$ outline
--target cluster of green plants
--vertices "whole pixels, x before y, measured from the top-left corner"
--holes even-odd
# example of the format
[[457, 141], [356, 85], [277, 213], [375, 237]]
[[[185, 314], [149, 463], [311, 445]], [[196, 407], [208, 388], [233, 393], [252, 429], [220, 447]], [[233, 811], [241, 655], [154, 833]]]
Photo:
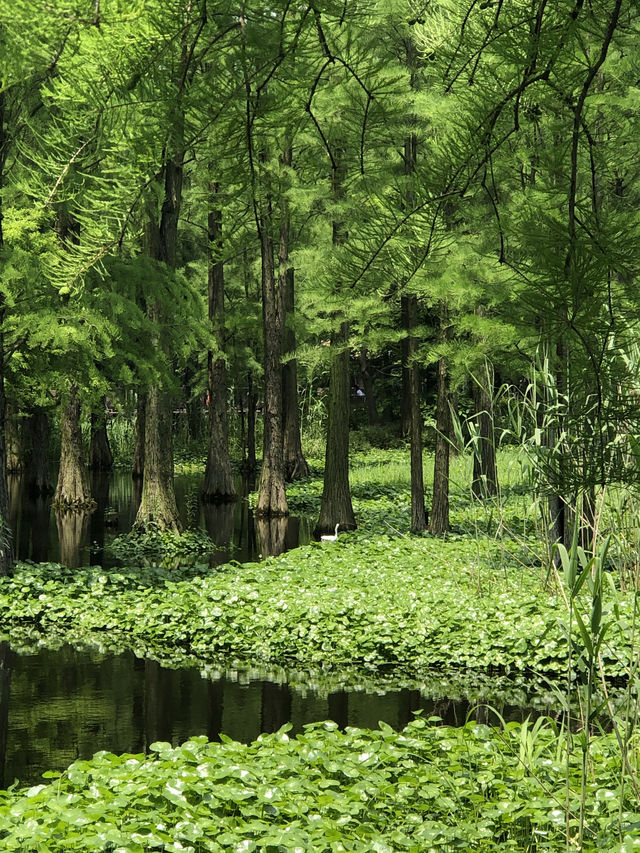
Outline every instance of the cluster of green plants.
[[[136, 442], [136, 425], [134, 416], [123, 413], [120, 413], [107, 421], [107, 431], [109, 444], [113, 457], [115, 468], [131, 468]], [[88, 446], [88, 436], [85, 435], [85, 446]], [[86, 426], [84, 432], [88, 432]]]
[[[566, 629], [567, 615], [561, 591], [544, 589], [544, 576], [514, 563], [507, 571], [499, 543], [461, 537], [448, 541], [347, 533], [329, 547], [316, 543], [259, 563], [223, 566], [215, 570], [197, 562], [185, 571], [120, 569], [116, 572], [95, 568], [70, 570], [51, 564], [19, 564], [11, 578], [0, 579], [0, 613], [7, 630], [28, 628], [43, 637], [62, 634], [69, 642], [110, 641], [161, 658], [170, 648], [172, 657], [211, 662], [279, 665], [292, 668], [417, 673], [435, 669], [564, 675], [570, 650]], [[626, 674], [634, 659], [636, 596], [610, 590], [617, 611], [600, 652], [609, 676]]]
[[151, 523], [142, 532], [135, 529], [117, 537], [106, 547], [116, 559], [124, 565], [149, 566], [157, 566], [167, 569], [191, 566], [202, 563], [216, 548], [210, 537], [202, 530], [194, 527], [180, 533], [167, 529], [163, 529]]
[[280, 851], [346, 851], [427, 853], [438, 850], [519, 851], [558, 851], [578, 848], [585, 851], [605, 850], [627, 853], [636, 849], [640, 812], [634, 789], [625, 782], [614, 736], [603, 734], [594, 739], [585, 796], [579, 750], [568, 749], [555, 724], [545, 720], [493, 728], [470, 722], [459, 728], [436, 725], [438, 718], [417, 718], [400, 733], [381, 723], [378, 730], [349, 729], [341, 733], [334, 723], [312, 724], [294, 739], [287, 736], [287, 726], [246, 746], [223, 737], [221, 743], [209, 743], [205, 737], [196, 737], [176, 748], [164, 742], [152, 743], [150, 756], [99, 752], [90, 761], [76, 761], [63, 773], [47, 773], [50, 783], [18, 791], [0, 792], [0, 840], [5, 851], [102, 851], [201, 853], [229, 850], [260, 853]]

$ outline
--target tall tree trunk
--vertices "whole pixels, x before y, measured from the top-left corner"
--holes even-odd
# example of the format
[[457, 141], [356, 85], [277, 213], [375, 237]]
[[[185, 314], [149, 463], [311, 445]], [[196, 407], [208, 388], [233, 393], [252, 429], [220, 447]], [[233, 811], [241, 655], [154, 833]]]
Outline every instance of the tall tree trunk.
[[28, 455], [25, 468], [24, 478], [27, 491], [31, 496], [41, 496], [50, 494], [54, 492], [54, 487], [51, 480], [49, 468], [49, 441], [50, 431], [49, 416], [46, 410], [39, 408], [34, 408], [29, 414], [24, 427]]
[[370, 361], [368, 355], [367, 347], [361, 347], [359, 353], [360, 377], [365, 396], [365, 401], [367, 408], [368, 422], [370, 426], [374, 426], [378, 424], [379, 420], [373, 382], [370, 369]]
[[16, 473], [22, 471], [23, 459], [23, 452], [20, 429], [19, 427], [20, 421], [19, 413], [15, 405], [8, 403], [6, 411], [6, 439], [7, 461], [7, 469], [8, 473]]
[[204, 431], [204, 421], [202, 411], [202, 401], [200, 393], [194, 393], [193, 387], [197, 369], [197, 357], [194, 353], [188, 360], [183, 373], [183, 381], [182, 385], [185, 402], [186, 412], [187, 440], [196, 442], [200, 440]]
[[61, 406], [61, 451], [58, 478], [54, 501], [54, 506], [62, 510], [75, 510], [84, 511], [93, 506], [88, 475], [85, 462], [80, 423], [81, 407], [76, 386], [72, 384]]
[[[424, 501], [423, 449], [422, 442], [422, 419], [420, 407], [420, 368], [417, 360], [418, 342], [415, 333], [418, 322], [418, 304], [416, 294], [409, 293], [402, 296], [402, 315], [405, 322], [406, 335], [406, 374], [404, 375], [408, 393], [411, 474], [411, 532], [420, 533], [426, 529], [427, 523]], [[408, 211], [415, 206], [415, 191], [414, 184], [418, 150], [418, 136], [412, 131], [404, 140], [403, 153], [404, 171], [408, 180], [405, 195], [405, 204]], [[405, 41], [406, 63], [410, 73], [410, 89], [416, 89], [417, 51], [413, 38], [409, 36]], [[415, 256], [419, 253], [416, 247], [412, 247], [411, 254]], [[409, 115], [409, 120], [413, 125], [414, 117]]]
[[219, 184], [210, 183], [210, 210], [208, 216], [209, 257], [208, 280], [208, 298], [209, 318], [216, 347], [215, 353], [209, 352], [208, 360], [209, 380], [209, 444], [202, 496], [205, 501], [231, 501], [237, 498], [229, 452], [227, 404], [228, 391], [226, 378], [224, 298], [224, 267], [222, 257], [222, 212], [219, 206]]
[[[181, 526], [175, 498], [173, 473], [172, 401], [170, 395], [155, 382], [148, 390], [145, 415], [145, 453], [142, 495], [134, 526], [141, 531], [151, 524], [180, 532]], [[179, 152], [166, 162], [164, 169], [165, 179], [164, 196], [159, 225], [154, 220], [149, 222], [149, 245], [151, 256], [171, 268], [175, 268], [179, 213], [182, 194], [183, 164], [183, 153]], [[160, 339], [160, 328], [164, 319], [161, 305], [155, 300], [149, 300], [147, 311], [155, 330], [154, 346], [159, 349], [165, 349]], [[165, 350], [164, 354], [169, 363], [169, 355]]]
[[[9, 524], [9, 497], [7, 475], [6, 442], [5, 350], [4, 345], [4, 324], [7, 314], [7, 305], [4, 295], [0, 292], [0, 577], [7, 574], [13, 562], [13, 552], [11, 532]], [[5, 92], [0, 89], [0, 254], [4, 249], [3, 220], [3, 205], [4, 171], [9, 144], [8, 136], [5, 124]]]
[[447, 362], [445, 357], [441, 356], [438, 361], [437, 368], [437, 399], [433, 497], [429, 523], [429, 532], [434, 535], [441, 535], [447, 532], [449, 528], [449, 465], [452, 425], [449, 398], [449, 379]]
[[[309, 477], [309, 469], [302, 450], [300, 427], [300, 411], [298, 401], [297, 360], [294, 356], [284, 364], [282, 370], [283, 445], [283, 459], [285, 480], [292, 481]], [[279, 260], [278, 276], [280, 288], [283, 294], [284, 312], [283, 344], [285, 352], [294, 353], [296, 346], [296, 337], [294, 324], [295, 306], [295, 272], [289, 261], [289, 247], [291, 229], [288, 203], [285, 197], [283, 204], [283, 222], [280, 233]], [[283, 155], [283, 163], [287, 168], [292, 166], [292, 148], [288, 146]]]
[[256, 448], [256, 413], [258, 401], [253, 382], [253, 375], [249, 371], [247, 379], [247, 447], [246, 470], [251, 473], [255, 472], [257, 467]]
[[413, 332], [417, 325], [418, 304], [416, 295], [410, 295], [404, 298], [407, 302], [406, 313], [407, 325], [408, 355], [409, 361], [407, 366], [409, 381], [410, 426], [411, 516], [411, 532], [419, 533], [425, 530], [427, 525], [425, 509], [422, 432], [422, 419], [420, 403], [420, 370], [417, 357], [418, 340], [414, 337]]
[[281, 361], [285, 314], [283, 289], [276, 280], [272, 218], [271, 197], [268, 193], [260, 202], [259, 231], [261, 250], [263, 336], [264, 354], [264, 389], [263, 422], [264, 428], [262, 464], [256, 511], [257, 515], [267, 516], [288, 515], [288, 508], [285, 490], [282, 421], [282, 368]]
[[180, 532], [181, 526], [175, 496], [173, 458], [171, 435], [172, 423], [172, 411], [169, 398], [155, 383], [149, 390], [146, 401], [145, 424], [145, 447], [144, 451], [145, 463], [141, 498], [136, 517], [135, 524], [136, 529], [145, 530], [151, 525]]
[[89, 453], [89, 469], [95, 471], [108, 471], [112, 470], [114, 463], [113, 455], [110, 447], [106, 425], [106, 418], [105, 407], [106, 401], [103, 396], [96, 411], [92, 411], [91, 416], [91, 429]]
[[[401, 376], [400, 421], [401, 437], [405, 438], [410, 436], [411, 428], [410, 383], [410, 373], [408, 368], [409, 358], [409, 342], [408, 337], [404, 337], [401, 341], [401, 353], [402, 369]], [[401, 318], [402, 328], [406, 329], [408, 324], [407, 307], [407, 299], [403, 296], [401, 299]]]
[[349, 336], [349, 323], [344, 322], [339, 333], [332, 342], [333, 355], [330, 372], [327, 434], [323, 492], [319, 518], [315, 528], [315, 535], [333, 533], [337, 523], [341, 530], [352, 530], [357, 527], [352, 505], [349, 482], [349, 439], [350, 373], [348, 340]]
[[[331, 360], [328, 406], [328, 414], [323, 491], [319, 518], [314, 531], [316, 536], [333, 533], [337, 523], [344, 531], [357, 527], [352, 505], [349, 480], [350, 377], [349, 322], [343, 321], [337, 334], [333, 336], [331, 343]], [[346, 173], [341, 149], [335, 147], [336, 158], [332, 175], [332, 188], [334, 199], [338, 202], [344, 198]], [[345, 243], [348, 236], [343, 221], [334, 221], [332, 227], [332, 242], [335, 247]]]
[[146, 394], [139, 392], [137, 397], [136, 412], [136, 438], [132, 470], [132, 476], [134, 480], [142, 480], [144, 473], [144, 458], [145, 436], [146, 429], [145, 425], [146, 399]]
[[478, 499], [496, 495], [498, 491], [498, 474], [497, 470], [493, 412], [493, 368], [489, 362], [485, 361], [477, 376], [472, 377], [473, 388], [472, 388], [478, 444], [474, 452], [474, 458], [472, 488], [473, 495]]
[[[300, 410], [298, 398], [297, 367], [297, 359], [293, 357], [283, 365], [283, 411], [284, 457], [285, 477], [287, 481], [293, 481], [309, 477], [309, 468], [302, 449], [300, 425]], [[286, 271], [285, 290], [286, 312], [290, 322], [286, 325], [284, 348], [286, 352], [294, 352], [296, 347], [296, 336], [293, 321], [295, 306], [294, 281], [294, 269], [289, 267]]]

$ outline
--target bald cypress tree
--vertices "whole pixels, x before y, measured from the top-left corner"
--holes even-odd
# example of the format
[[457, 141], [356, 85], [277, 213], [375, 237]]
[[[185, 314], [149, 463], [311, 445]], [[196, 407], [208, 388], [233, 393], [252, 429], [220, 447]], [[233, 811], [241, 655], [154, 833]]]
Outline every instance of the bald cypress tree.
[[228, 399], [226, 356], [224, 293], [224, 264], [221, 256], [223, 239], [222, 230], [223, 225], [222, 212], [219, 204], [220, 188], [216, 182], [210, 182], [210, 206], [208, 214], [208, 233], [210, 257], [208, 263], [208, 311], [216, 349], [208, 354], [209, 396], [209, 443], [203, 490], [202, 494], [205, 501], [217, 502], [234, 501], [237, 496], [233, 478], [229, 451], [227, 403]]
[[[172, 398], [165, 379], [159, 377], [151, 385], [146, 394], [145, 413], [144, 464], [141, 499], [136, 516], [135, 527], [143, 530], [152, 525], [179, 531], [181, 527], [175, 498], [172, 429]], [[150, 218], [148, 244], [151, 257], [170, 268], [175, 268], [179, 212], [182, 192], [183, 151], [179, 150], [164, 165], [164, 194], [159, 221]], [[154, 331], [154, 346], [162, 353], [161, 330], [166, 318], [167, 307], [157, 297], [147, 301], [147, 312]]]

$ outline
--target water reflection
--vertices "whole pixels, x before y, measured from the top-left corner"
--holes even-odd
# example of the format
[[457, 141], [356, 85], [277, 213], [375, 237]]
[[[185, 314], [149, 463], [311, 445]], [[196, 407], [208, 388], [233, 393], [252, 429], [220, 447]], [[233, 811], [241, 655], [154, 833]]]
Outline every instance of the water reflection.
[[[111, 473], [93, 472], [91, 486], [97, 507], [90, 515], [73, 513], [57, 514], [51, 509], [51, 497], [36, 497], [26, 488], [20, 475], [9, 475], [10, 512], [17, 559], [61, 562], [72, 567], [95, 564], [111, 567], [115, 562], [106, 548], [115, 537], [130, 530], [135, 518], [140, 499], [141, 481], [132, 479], [128, 471], [118, 471]], [[311, 525], [308, 519], [277, 519], [258, 529], [246, 498], [230, 504], [203, 504], [200, 500], [201, 474], [176, 476], [175, 481], [176, 498], [183, 525], [199, 527], [207, 532], [218, 548], [212, 555], [212, 564], [218, 565], [233, 559], [242, 562], [253, 561], [310, 542]], [[246, 496], [252, 483], [238, 480], [238, 493]]]
[[60, 553], [60, 562], [71, 568], [76, 568], [83, 565], [82, 551], [88, 540], [90, 514], [82, 511], [56, 511], [55, 513]]
[[236, 514], [236, 502], [214, 504], [209, 502], [203, 505], [204, 527], [217, 549], [212, 556], [212, 565], [220, 565], [232, 559], [232, 543], [234, 539], [234, 525]]
[[286, 550], [286, 539], [289, 519], [286, 517], [257, 517], [256, 523], [260, 552], [265, 556], [278, 556]]
[[[23, 785], [36, 783], [46, 769], [64, 769], [77, 758], [86, 758], [103, 749], [117, 753], [146, 751], [153, 741], [167, 741], [176, 745], [194, 735], [205, 734], [213, 741], [223, 733], [236, 740], [251, 742], [262, 732], [272, 732], [290, 721], [296, 734], [309, 722], [332, 719], [341, 727], [352, 726], [376, 728], [381, 719], [398, 730], [408, 724], [416, 710], [441, 716], [447, 724], [462, 725], [473, 708], [466, 702], [427, 699], [416, 690], [405, 689], [383, 694], [341, 691], [325, 696], [289, 685], [257, 680], [242, 684], [230, 679], [206, 680], [195, 669], [167, 670], [152, 660], [136, 658], [132, 653], [111, 656], [64, 647], [57, 651], [43, 650], [36, 655], [18, 655], [10, 652], [5, 642], [0, 644], [0, 772], [4, 761], [4, 783], [9, 784], [17, 777]], [[497, 704], [505, 719], [522, 719], [530, 711]], [[475, 715], [484, 719], [490, 713], [481, 708]]]
[[8, 722], [9, 704], [11, 669], [10, 668], [10, 650], [7, 642], [0, 642], [0, 788], [5, 788], [5, 770], [8, 734]]

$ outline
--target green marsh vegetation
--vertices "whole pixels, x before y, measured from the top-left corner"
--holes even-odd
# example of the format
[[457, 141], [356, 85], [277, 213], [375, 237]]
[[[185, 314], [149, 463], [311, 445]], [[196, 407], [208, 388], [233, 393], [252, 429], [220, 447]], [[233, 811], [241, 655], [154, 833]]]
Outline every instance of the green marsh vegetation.
[[[359, 527], [328, 546], [315, 543], [258, 563], [209, 568], [206, 560], [117, 570], [70, 569], [48, 564], [20, 564], [0, 586], [1, 619], [17, 645], [64, 642], [116, 650], [129, 648], [173, 666], [197, 665], [204, 673], [261, 666], [299, 682], [334, 688], [386, 689], [444, 679], [455, 690], [485, 702], [496, 691], [538, 691], [555, 710], [554, 719], [490, 727], [472, 722], [457, 730], [419, 719], [403, 732], [350, 730], [341, 734], [333, 724], [311, 726], [304, 735], [290, 740], [284, 730], [246, 746], [230, 742], [211, 746], [199, 738], [176, 749], [156, 743], [150, 756], [100, 754], [35, 788], [0, 795], [0, 831], [7, 849], [38, 850], [46, 838], [52, 849], [180, 850], [269, 849], [421, 850], [467, 848], [495, 850], [633, 849], [637, 820], [637, 594], [629, 568], [623, 582], [611, 559], [611, 540], [589, 557], [575, 541], [548, 562], [536, 495], [528, 491], [525, 454], [509, 446], [498, 455], [503, 490], [490, 505], [473, 497], [469, 487], [472, 456], [454, 457], [451, 497], [452, 531], [446, 538], [410, 535], [410, 475], [406, 451], [370, 448], [354, 455], [350, 481]], [[290, 504], [315, 513], [320, 500], [321, 479], [314, 477], [289, 489]]]
[[[557, 720], [489, 730], [470, 725], [457, 732], [417, 722], [404, 734], [313, 729], [295, 742], [282, 734], [250, 746], [157, 745], [154, 758], [99, 756], [40, 789], [0, 795], [0, 841], [8, 849], [182, 850], [631, 849], [640, 844], [637, 808], [639, 349], [637, 328], [640, 270], [638, 151], [639, 8], [629, 0], [479, 2], [378, 0], [256, 3], [251, 0], [66, 0], [61, 4], [0, 0], [0, 611], [13, 643], [70, 642], [133, 648], [168, 662], [218, 667], [263, 665], [355, 685], [445, 677], [540, 680], [557, 696]], [[118, 542], [124, 565], [116, 571], [13, 562], [8, 471], [16, 471], [44, 507], [53, 494], [60, 537], [69, 548], [87, 526], [98, 476], [125, 461], [137, 486], [135, 534]], [[173, 475], [177, 465], [204, 473], [192, 507], [237, 501], [236, 472], [255, 479], [255, 516], [272, 557], [258, 563], [210, 568], [204, 536], [181, 529]], [[316, 536], [343, 529], [331, 547], [316, 542], [283, 555], [287, 514], [294, 510], [313, 516]], [[6, 643], [0, 642], [1, 697], [8, 683]]]

